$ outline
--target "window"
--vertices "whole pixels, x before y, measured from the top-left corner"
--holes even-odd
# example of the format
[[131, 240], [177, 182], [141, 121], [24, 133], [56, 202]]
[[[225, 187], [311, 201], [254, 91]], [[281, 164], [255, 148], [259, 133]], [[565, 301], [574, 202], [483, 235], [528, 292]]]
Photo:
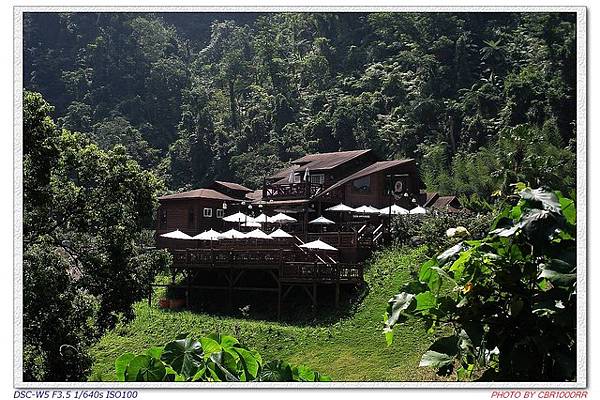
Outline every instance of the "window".
[[162, 209], [160, 213], [160, 228], [166, 228], [167, 226], [167, 211], [166, 209]]
[[224, 209], [216, 209], [216, 217], [219, 218], [223, 218], [224, 216]]
[[213, 212], [212, 208], [204, 208], [203, 211], [203, 217], [208, 218], [212, 217], [213, 213], [212, 210]]
[[310, 174], [309, 179], [311, 183], [319, 184], [323, 184], [324, 182], [324, 174], [316, 174], [315, 175], [311, 175]]
[[193, 208], [190, 208], [188, 212], [188, 228], [194, 228], [195, 217]]
[[370, 176], [368, 176], [361, 178], [357, 179], [352, 182], [352, 189], [354, 192], [365, 193], [369, 193], [370, 191]]
[[294, 174], [294, 183], [300, 183], [301, 181], [301, 175], [299, 174]]

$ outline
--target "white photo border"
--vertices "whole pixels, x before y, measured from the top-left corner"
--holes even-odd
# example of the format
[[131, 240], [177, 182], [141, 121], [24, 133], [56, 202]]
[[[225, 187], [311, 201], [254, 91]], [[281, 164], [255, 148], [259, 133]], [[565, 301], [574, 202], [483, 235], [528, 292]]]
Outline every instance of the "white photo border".
[[[478, 388], [554, 388], [567, 389], [586, 388], [588, 372], [587, 353], [588, 302], [587, 295], [587, 93], [587, 8], [583, 6], [522, 6], [518, 7], [508, 6], [428, 6], [424, 7], [410, 6], [403, 7], [381, 6], [366, 7], [358, 6], [296, 6], [266, 7], [231, 6], [223, 7], [165, 6], [14, 6], [14, 54], [14, 135], [13, 139], [14, 167], [14, 244], [13, 276], [14, 290], [14, 322], [13, 327], [14, 355], [13, 384], [15, 388], [43, 388], [128, 389], [203, 388], [207, 389], [230, 388], [364, 388], [415, 388], [430, 389], [453, 388], [457, 389]], [[23, 218], [23, 180], [22, 149], [23, 139], [22, 118], [23, 68], [23, 13], [30, 12], [270, 12], [563, 12], [576, 14], [577, 46], [577, 269], [577, 380], [573, 382], [369, 382], [252, 382], [244, 383], [226, 382], [218, 383], [196, 382], [157, 382], [153, 383], [131, 382], [24, 382], [22, 378], [23, 362], [22, 330], [23, 270], [22, 258]]]

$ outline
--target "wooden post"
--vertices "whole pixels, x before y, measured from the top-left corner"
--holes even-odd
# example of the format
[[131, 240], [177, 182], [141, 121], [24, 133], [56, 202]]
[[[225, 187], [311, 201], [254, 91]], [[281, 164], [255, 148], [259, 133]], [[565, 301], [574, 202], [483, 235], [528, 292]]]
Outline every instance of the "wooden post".
[[313, 283], [313, 294], [312, 298], [313, 302], [313, 311], [316, 312], [317, 306], [317, 284], [315, 283]]
[[340, 288], [339, 282], [338, 280], [335, 285], [335, 308], [338, 309], [339, 307]]
[[232, 282], [231, 265], [229, 269], [226, 273], [226, 277], [228, 282], [228, 306], [229, 310], [232, 310], [233, 306], [232, 302], [233, 280]]
[[186, 277], [186, 281], [185, 300], [185, 304], [186, 308], [189, 308], [189, 301], [190, 283], [191, 285], [190, 278], [190, 274], [189, 270], [185, 272]]
[[152, 291], [153, 289], [151, 285], [150, 284], [150, 288], [148, 294], [148, 306], [151, 307], [152, 299]]

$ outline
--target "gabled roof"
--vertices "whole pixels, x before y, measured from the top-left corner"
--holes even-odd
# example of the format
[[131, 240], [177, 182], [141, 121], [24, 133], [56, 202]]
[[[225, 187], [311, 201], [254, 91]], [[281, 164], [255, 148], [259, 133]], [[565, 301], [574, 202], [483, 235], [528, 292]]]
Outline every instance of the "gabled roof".
[[231, 197], [212, 189], [208, 189], [202, 188], [203, 189], [198, 189], [184, 192], [161, 196], [158, 200], [164, 200], [187, 199], [198, 199], [200, 198], [233, 201], [240, 201]]
[[254, 191], [240, 184], [232, 182], [222, 181], [216, 180], [213, 182], [229, 189], [237, 191], [250, 192]]
[[275, 174], [269, 177], [269, 179], [276, 179], [287, 178], [292, 171], [305, 171], [308, 167], [309, 171], [328, 170], [335, 168], [351, 160], [368, 153], [371, 152], [371, 149], [366, 149], [362, 150], [345, 151], [325, 153], [309, 154], [293, 161], [291, 166], [279, 171]]
[[[460, 203], [457, 197], [455, 196], [439, 196], [432, 205], [432, 207], [437, 208], [443, 208], [450, 207], [455, 208], [460, 207]], [[452, 205], [453, 201], [455, 205]]]
[[415, 159], [406, 159], [402, 160], [398, 160], [382, 161], [376, 162], [349, 176], [339, 181], [318, 195], [319, 196], [324, 194], [353, 180], [357, 179], [379, 172], [401, 165], [406, 164], [413, 163]]

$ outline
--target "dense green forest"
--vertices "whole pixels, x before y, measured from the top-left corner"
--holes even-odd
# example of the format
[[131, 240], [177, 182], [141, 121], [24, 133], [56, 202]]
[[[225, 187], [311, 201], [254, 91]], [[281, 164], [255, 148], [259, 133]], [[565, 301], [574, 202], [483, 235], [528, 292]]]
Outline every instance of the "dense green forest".
[[[460, 195], [466, 208], [498, 208], [507, 196], [515, 197], [514, 187], [546, 187], [560, 192], [522, 201], [533, 209], [542, 207], [539, 220], [544, 222], [550, 206], [562, 224], [565, 217], [574, 226], [574, 209], [563, 216], [547, 197], [556, 195], [566, 210], [566, 197], [575, 198], [576, 36], [574, 13], [26, 13], [24, 18], [23, 185], [23, 359], [24, 381], [86, 380], [92, 370], [94, 347], [124, 340], [110, 336], [117, 330], [134, 332], [149, 285], [171, 263], [167, 251], [146, 251], [153, 243], [151, 227], [158, 194], [201, 186], [216, 178], [233, 180], [258, 189], [264, 176], [305, 153], [372, 148], [384, 159], [415, 157], [427, 190]], [[325, 357], [319, 344], [310, 358], [318, 367], [331, 365], [332, 357], [358, 335], [354, 325], [379, 326], [382, 320], [375, 308], [414, 272], [414, 249], [403, 249], [370, 268], [371, 295], [348, 322], [339, 326], [338, 346]], [[396, 241], [421, 236], [432, 255], [448, 242], [443, 232], [463, 221], [454, 215], [421, 220], [422, 226], [399, 227]], [[288, 352], [286, 361], [301, 363], [306, 354], [308, 339]], [[273, 359], [279, 358], [270, 335], [254, 343]], [[476, 215], [464, 220], [481, 219], [468, 230], [487, 229], [488, 215]], [[313, 328], [288, 330], [291, 338], [309, 338]], [[369, 339], [362, 351], [372, 354], [377, 339]], [[382, 357], [406, 352], [394, 349], [375, 352]], [[393, 379], [415, 378], [402, 368]], [[215, 325], [213, 317], [199, 316], [205, 327]], [[139, 340], [135, 352], [153, 345]], [[573, 247], [575, 238], [563, 236], [560, 240]], [[151, 337], [143, 330], [129, 336]], [[425, 329], [405, 328], [425, 336]], [[368, 377], [381, 380], [381, 370]], [[357, 378], [346, 370], [340, 377]]]
[[264, 176], [288, 161], [307, 153], [372, 147], [385, 158], [413, 157], [418, 160], [422, 177], [428, 188], [443, 193], [488, 196], [520, 180], [535, 186], [544, 185], [567, 192], [575, 185], [575, 132], [576, 46], [574, 14], [562, 13], [240, 13], [222, 14], [200, 13], [29, 13], [24, 19], [24, 87], [39, 92], [55, 107], [59, 126], [82, 133], [106, 150], [120, 142], [140, 165], [155, 172], [173, 190], [199, 186], [217, 177], [236, 181], [258, 188]]

